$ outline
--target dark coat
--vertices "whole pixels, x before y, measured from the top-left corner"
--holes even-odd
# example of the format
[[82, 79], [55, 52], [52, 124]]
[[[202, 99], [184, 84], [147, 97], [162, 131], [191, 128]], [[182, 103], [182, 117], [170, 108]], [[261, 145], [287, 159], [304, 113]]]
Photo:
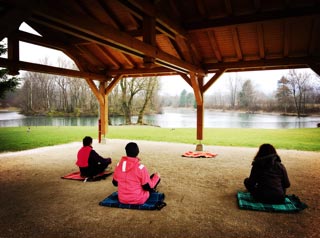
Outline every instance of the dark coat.
[[248, 190], [253, 196], [257, 200], [262, 202], [271, 203], [283, 203], [285, 198], [286, 192], [286, 188], [290, 187], [290, 183], [285, 166], [281, 162], [279, 156], [275, 154], [255, 159], [252, 165], [251, 173], [249, 178], [245, 179], [245, 185]]

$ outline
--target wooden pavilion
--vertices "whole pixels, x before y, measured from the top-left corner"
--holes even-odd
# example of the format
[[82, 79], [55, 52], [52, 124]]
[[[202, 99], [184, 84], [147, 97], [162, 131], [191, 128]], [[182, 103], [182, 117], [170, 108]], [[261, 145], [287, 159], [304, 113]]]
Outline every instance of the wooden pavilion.
[[[75, 77], [84, 78], [99, 101], [102, 130], [102, 135], [106, 137], [108, 126], [108, 95], [121, 78], [130, 77], [180, 75], [193, 89], [197, 105], [197, 140], [203, 140], [203, 119], [204, 107], [203, 96], [207, 89], [225, 72], [297, 68], [310, 68], [320, 76], [320, 0], [314, 0], [46, 0], [0, 0], [0, 39], [8, 38], [8, 58], [0, 58], [0, 66], [8, 68], [12, 75], [18, 74], [19, 70], [23, 70]], [[71, 58], [78, 67], [79, 71], [20, 61], [19, 56], [19, 41], [59, 50]], [[34, 29], [42, 36], [30, 34], [19, 30], [20, 25], [24, 22]], [[206, 83], [203, 78], [209, 73], [214, 75]], [[93, 81], [99, 81], [98, 85]]]

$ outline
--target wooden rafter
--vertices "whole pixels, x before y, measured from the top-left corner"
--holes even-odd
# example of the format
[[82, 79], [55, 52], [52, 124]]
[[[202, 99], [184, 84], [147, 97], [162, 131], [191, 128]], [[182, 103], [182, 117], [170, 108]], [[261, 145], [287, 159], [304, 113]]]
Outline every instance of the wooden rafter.
[[[66, 33], [94, 42], [98, 44], [107, 45], [123, 52], [135, 55], [139, 57], [149, 56], [157, 59], [158, 64], [161, 64], [166, 67], [174, 68], [175, 70], [184, 72], [193, 71], [199, 74], [205, 74], [205, 72], [198, 67], [187, 62], [178, 59], [160, 50], [155, 47], [140, 41], [123, 32], [121, 32], [111, 27], [107, 29], [100, 23], [92, 19], [85, 18], [85, 17], [78, 14], [78, 18], [72, 17], [72, 13], [67, 14], [62, 14], [51, 9], [48, 11], [38, 11], [36, 16], [34, 14], [32, 20], [36, 22]], [[96, 27], [90, 27], [94, 25]]]
[[188, 75], [181, 73], [178, 74], [190, 85], [191, 88], [192, 86], [192, 84], [190, 79]]
[[92, 79], [88, 78], [85, 78], [86, 81], [92, 91], [101, 105], [102, 104], [104, 103], [104, 100], [98, 88]]
[[14, 8], [16, 9], [11, 9], [6, 11], [1, 17], [0, 26], [0, 41], [5, 37], [16, 31], [19, 27], [23, 20], [28, 18], [31, 14], [31, 11], [26, 8]]
[[213, 50], [218, 61], [221, 62], [222, 60], [222, 58], [221, 53], [219, 49], [215, 38], [214, 33], [213, 31], [208, 31], [207, 33], [209, 40], [211, 46]]
[[199, 12], [202, 18], [207, 18], [207, 12], [205, 7], [203, 3], [203, 0], [199, 0], [195, 2], [197, 7], [197, 9]]
[[194, 93], [197, 105], [201, 105], [203, 104], [203, 100], [202, 87], [203, 86], [201, 82], [203, 81], [198, 80], [198, 76], [193, 72], [190, 72], [190, 79], [191, 83]]
[[149, 75], [175, 75], [179, 74], [175, 71], [167, 68], [161, 67], [156, 67], [152, 68], [148, 68], [130, 69], [124, 69], [110, 70], [105, 73], [108, 75], [114, 77], [119, 74], [127, 76], [128, 75], [132, 75], [130, 76], [137, 75], [144, 75], [142, 74]]
[[99, 45], [95, 48], [98, 50], [99, 54], [100, 54], [110, 62], [111, 62], [111, 63], [114, 67], [114, 68], [118, 69], [116, 68], [120, 68], [120, 65], [118, 61], [108, 54], [108, 53], [103, 46]]
[[51, 66], [44, 65], [32, 63], [21, 61], [15, 62], [17, 61], [11, 61], [7, 59], [1, 58], [0, 59], [0, 67], [17, 68], [20, 70], [32, 71], [34, 72], [51, 74], [64, 76], [71, 77], [86, 78], [90, 78], [101, 81], [106, 81], [107, 77], [103, 74], [98, 74], [68, 69]]
[[[198, 58], [197, 52], [194, 48], [194, 46], [187, 33], [183, 28], [181, 28], [179, 23], [173, 21], [166, 16], [161, 13], [161, 11], [156, 11], [154, 7], [147, 2], [145, 1], [141, 1], [131, 0], [127, 1], [121, 0], [120, 2], [129, 9], [134, 14], [138, 15], [144, 13], [142, 14], [153, 16], [157, 23], [156, 25], [156, 29], [165, 34], [170, 38], [174, 40], [178, 40], [181, 38], [186, 42], [184, 43], [190, 46], [189, 51], [191, 52], [188, 54], [193, 54], [197, 56], [193, 58], [193, 62], [198, 63], [199, 61], [198, 62], [199, 56]], [[137, 9], [142, 12], [142, 13], [137, 13]], [[182, 47], [184, 46], [179, 46]]]
[[272, 11], [258, 12], [254, 14], [246, 15], [231, 16], [223, 18], [217, 19], [208, 19], [201, 21], [201, 20], [196, 22], [190, 23], [185, 27], [189, 31], [201, 31], [210, 29], [218, 27], [232, 26], [236, 26], [242, 24], [254, 23], [270, 21], [280, 19], [290, 18], [294, 17], [313, 16], [319, 15], [319, 7], [302, 7], [297, 9], [293, 8], [290, 8], [282, 10]]
[[308, 50], [310, 55], [311, 54], [312, 56], [312, 52], [314, 52], [316, 47], [316, 43], [317, 45], [318, 43], [316, 39], [316, 37], [320, 28], [320, 23], [318, 19], [314, 18], [313, 18], [312, 22], [313, 22], [312, 26], [312, 30], [310, 34], [310, 39], [309, 46]]
[[311, 62], [309, 65], [312, 70], [320, 77], [320, 61], [316, 62]]
[[265, 58], [265, 54], [264, 39], [263, 27], [261, 23], [258, 23], [257, 26], [257, 33], [258, 41], [259, 55], [261, 59], [264, 59]]
[[[156, 37], [155, 18], [153, 17], [151, 17], [147, 15], [144, 15], [143, 20], [143, 42], [152, 46], [152, 47], [156, 47]], [[143, 59], [144, 63], [145, 66], [149, 68], [154, 66], [155, 58], [149, 56], [145, 56]]]
[[284, 57], [288, 57], [289, 53], [290, 44], [289, 46], [290, 40], [290, 22], [287, 21], [289, 20], [285, 20], [284, 27], [284, 35], [283, 40], [284, 38], [283, 47], [283, 53]]
[[243, 56], [241, 50], [238, 34], [237, 29], [236, 27], [232, 27], [231, 29], [232, 33], [233, 44], [237, 55], [238, 60], [242, 60], [243, 58]]
[[203, 92], [204, 94], [207, 90], [208, 89], [210, 88], [212, 84], [216, 82], [221, 75], [222, 77], [222, 75], [225, 71], [225, 69], [221, 69], [217, 71], [209, 80], [203, 87]]
[[220, 69], [225, 69], [229, 72], [239, 70], [239, 71], [260, 70], [265, 70], [269, 68], [274, 68], [279, 67], [284, 68], [292, 66], [299, 68], [307, 67], [309, 62], [310, 62], [316, 59], [312, 57], [297, 57], [295, 58], [277, 59], [259, 60], [235, 62], [226, 62], [222, 63], [208, 64], [206, 67], [208, 68], [208, 72], [215, 72]]
[[106, 92], [104, 93], [108, 94], [111, 93], [112, 89], [116, 86], [118, 82], [122, 79], [123, 75], [116, 75], [113, 80], [109, 83], [106, 89]]
[[157, 21], [171, 32], [172, 32], [177, 35], [181, 35], [183, 37], [187, 39], [188, 38], [188, 34], [187, 33], [184, 29], [179, 26], [179, 24], [173, 21], [166, 16], [161, 13], [161, 11], [157, 11], [150, 3], [146, 1], [134, 0], [120, 0], [121, 3], [125, 6], [129, 8], [132, 12], [137, 13], [133, 8], [133, 7], [138, 9], [145, 14], [147, 14], [151, 16], [154, 16]]
[[233, 11], [232, 9], [232, 5], [230, 1], [231, 0], [224, 0], [226, 11], [229, 16], [232, 15]]
[[61, 42], [49, 40], [47, 38], [32, 34], [22, 31], [17, 31], [12, 35], [14, 35], [21, 41], [27, 42], [28, 43], [37, 45], [53, 49], [63, 51], [68, 48], [69, 47], [65, 44]]

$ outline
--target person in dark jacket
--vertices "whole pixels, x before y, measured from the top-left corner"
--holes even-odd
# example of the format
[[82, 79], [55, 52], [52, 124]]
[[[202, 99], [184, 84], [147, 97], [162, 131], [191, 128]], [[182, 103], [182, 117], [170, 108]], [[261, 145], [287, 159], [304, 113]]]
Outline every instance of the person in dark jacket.
[[93, 178], [100, 174], [104, 172], [108, 165], [112, 163], [112, 159], [110, 158], [104, 158], [99, 155], [92, 147], [92, 143], [93, 139], [91, 137], [87, 136], [83, 138], [83, 147], [78, 151], [76, 165], [79, 167], [81, 176], [84, 177]]
[[290, 187], [290, 183], [287, 172], [285, 166], [281, 162], [281, 160], [274, 147], [270, 144], [262, 144], [253, 160], [252, 165], [250, 176], [244, 180], [244, 184], [247, 189], [257, 201], [265, 203], [278, 204], [284, 203], [287, 188]]

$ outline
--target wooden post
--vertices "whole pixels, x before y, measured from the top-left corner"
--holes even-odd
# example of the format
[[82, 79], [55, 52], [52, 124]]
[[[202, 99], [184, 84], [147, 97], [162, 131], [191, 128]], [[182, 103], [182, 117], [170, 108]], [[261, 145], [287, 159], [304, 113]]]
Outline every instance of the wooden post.
[[199, 144], [197, 144], [196, 149], [196, 151], [203, 151], [203, 146], [201, 142], [202, 139], [203, 141], [204, 117], [204, 100], [202, 87], [203, 85], [203, 77], [198, 77], [198, 82], [200, 90], [201, 99], [202, 99], [200, 103], [198, 104], [197, 102], [197, 140], [199, 140]]
[[104, 144], [106, 143], [106, 136], [108, 129], [108, 95], [104, 92], [106, 92], [106, 83], [102, 82], [101, 82], [99, 86], [99, 92], [103, 99], [101, 102], [99, 100], [100, 107], [100, 111], [101, 129], [101, 143]]
[[[194, 91], [196, 101], [197, 105], [197, 140], [201, 141], [203, 138], [203, 115], [204, 111], [203, 94], [203, 77], [201, 77], [192, 72], [190, 72], [190, 79], [192, 87]], [[197, 151], [202, 151], [203, 149], [203, 147], [201, 143], [199, 143], [196, 148]]]
[[15, 63], [8, 67], [9, 72], [7, 73], [10, 75], [19, 75], [19, 69], [17, 65], [17, 62], [19, 62], [19, 40], [15, 37], [8, 37], [8, 59], [13, 62]]

